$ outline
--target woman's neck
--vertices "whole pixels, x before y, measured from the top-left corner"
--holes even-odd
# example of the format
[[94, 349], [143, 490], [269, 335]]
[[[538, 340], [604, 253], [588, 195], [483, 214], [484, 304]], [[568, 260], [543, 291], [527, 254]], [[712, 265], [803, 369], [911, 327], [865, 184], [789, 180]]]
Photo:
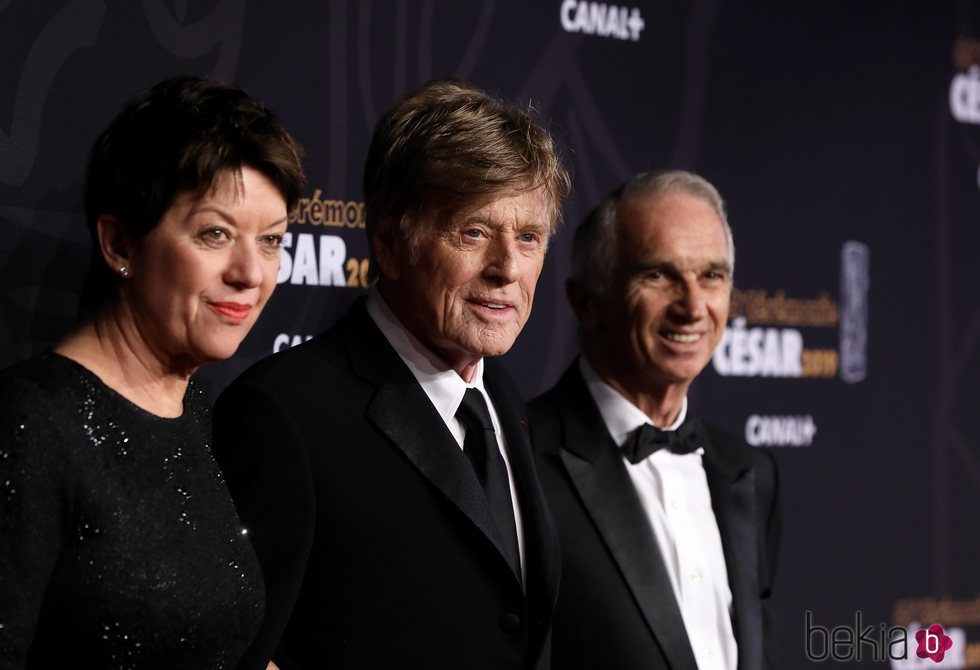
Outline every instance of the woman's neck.
[[124, 309], [104, 309], [66, 336], [55, 348], [56, 352], [73, 360], [91, 371], [110, 388], [142, 409], [159, 416], [173, 418], [183, 413], [183, 400], [191, 374], [197, 368], [159, 355], [142, 335], [129, 314]]

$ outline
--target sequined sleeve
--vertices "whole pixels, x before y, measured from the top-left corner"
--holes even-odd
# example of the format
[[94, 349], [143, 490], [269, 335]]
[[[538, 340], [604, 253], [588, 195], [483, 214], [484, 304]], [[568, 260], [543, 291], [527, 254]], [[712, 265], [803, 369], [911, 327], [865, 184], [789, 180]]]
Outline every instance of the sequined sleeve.
[[72, 491], [70, 455], [62, 448], [64, 441], [59, 435], [59, 415], [49, 407], [44, 395], [28, 382], [14, 380], [0, 386], [0, 668], [23, 668], [27, 651], [31, 643], [46, 587], [71, 525]]

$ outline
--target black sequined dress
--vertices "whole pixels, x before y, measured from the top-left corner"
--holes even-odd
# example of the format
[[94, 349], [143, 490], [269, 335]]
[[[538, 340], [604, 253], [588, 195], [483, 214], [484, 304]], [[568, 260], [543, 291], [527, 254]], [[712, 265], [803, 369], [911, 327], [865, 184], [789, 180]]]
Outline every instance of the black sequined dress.
[[115, 393], [84, 367], [55, 353], [47, 353], [0, 372], [0, 668], [231, 668], [251, 641], [262, 619], [264, 596], [260, 570], [210, 449], [210, 412], [201, 390], [192, 384], [185, 397], [183, 416], [172, 420], [147, 413]]

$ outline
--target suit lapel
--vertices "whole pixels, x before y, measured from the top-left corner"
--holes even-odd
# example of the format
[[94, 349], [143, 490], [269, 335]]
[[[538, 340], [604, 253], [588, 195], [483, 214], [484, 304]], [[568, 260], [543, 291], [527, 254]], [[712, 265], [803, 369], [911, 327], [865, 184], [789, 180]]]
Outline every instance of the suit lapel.
[[730, 589], [732, 593], [735, 636], [738, 643], [738, 666], [740, 670], [761, 670], [763, 663], [762, 609], [759, 597], [758, 567], [755, 483], [755, 471], [750, 461], [740, 458], [739, 449], [719, 449], [718, 440], [711, 437], [711, 431], [703, 430], [705, 452], [704, 462], [712, 503], [724, 550]]
[[478, 528], [496, 549], [502, 560], [506, 562], [504, 549], [482, 488], [471, 466], [442, 419], [413, 375], [368, 315], [362, 300], [344, 317], [339, 330], [354, 372], [378, 388], [366, 412], [366, 416], [408, 459], [430, 483], [434, 486]]
[[661, 647], [670, 667], [676, 670], [696, 670], [696, 664], [671, 584], [654, 535], [619, 453], [583, 380], [576, 362], [564, 375], [557, 388], [564, 436], [561, 458], [584, 505], [621, 572], [643, 616]]
[[516, 390], [493, 360], [485, 360], [484, 382], [491, 396], [506, 438], [508, 456], [517, 491], [517, 496], [524, 529], [525, 558], [529, 598], [536, 597], [540, 599], [539, 603], [549, 614], [553, 609], [558, 589], [559, 569], [559, 557], [557, 532], [555, 528], [537, 478], [522, 404]]

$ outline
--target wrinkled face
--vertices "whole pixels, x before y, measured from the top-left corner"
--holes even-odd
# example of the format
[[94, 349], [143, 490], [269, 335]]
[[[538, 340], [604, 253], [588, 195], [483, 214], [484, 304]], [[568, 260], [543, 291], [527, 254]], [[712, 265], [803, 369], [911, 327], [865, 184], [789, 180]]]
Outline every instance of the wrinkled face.
[[243, 166], [240, 182], [231, 170], [219, 175], [209, 193], [180, 193], [160, 221], [131, 251], [131, 278], [123, 283], [123, 294], [141, 335], [152, 351], [165, 365], [197, 367], [204, 362], [226, 358], [233, 354], [258, 317], [276, 285], [280, 246], [287, 222], [286, 202], [275, 186], [259, 172]]
[[425, 229], [414, 258], [402, 244], [382, 261], [382, 293], [397, 316], [418, 339], [464, 377], [469, 378], [463, 371], [483, 357], [502, 354], [509, 350], [530, 315], [536, 283], [541, 272], [551, 226], [551, 209], [542, 190], [504, 193], [477, 208], [462, 211], [446, 222], [418, 221]]
[[621, 203], [617, 214], [620, 224], [617, 242], [617, 270], [608, 295], [596, 307], [595, 332], [607, 364], [617, 379], [632, 387], [661, 390], [676, 385], [685, 389], [708, 363], [724, 332], [727, 320], [732, 284], [728, 246], [721, 221], [707, 203], [683, 191], [652, 197], [639, 195]]

